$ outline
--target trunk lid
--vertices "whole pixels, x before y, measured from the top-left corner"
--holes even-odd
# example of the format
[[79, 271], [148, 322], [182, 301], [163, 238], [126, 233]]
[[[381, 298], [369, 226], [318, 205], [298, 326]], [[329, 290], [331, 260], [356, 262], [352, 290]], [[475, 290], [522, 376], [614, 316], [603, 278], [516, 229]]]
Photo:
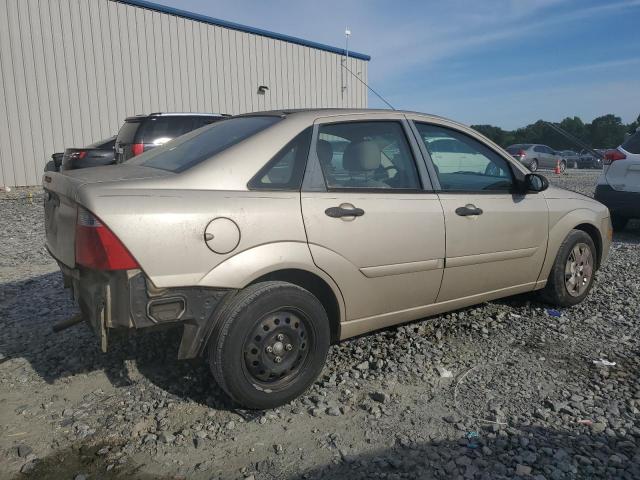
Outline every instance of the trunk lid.
[[171, 175], [171, 172], [155, 169], [135, 166], [120, 165], [73, 170], [64, 173], [48, 172], [43, 176], [45, 220], [46, 246], [51, 255], [57, 260], [70, 268], [74, 268], [76, 264], [75, 257], [75, 234], [78, 206], [77, 194], [80, 188], [86, 185], [91, 184], [129, 180], [138, 180]]

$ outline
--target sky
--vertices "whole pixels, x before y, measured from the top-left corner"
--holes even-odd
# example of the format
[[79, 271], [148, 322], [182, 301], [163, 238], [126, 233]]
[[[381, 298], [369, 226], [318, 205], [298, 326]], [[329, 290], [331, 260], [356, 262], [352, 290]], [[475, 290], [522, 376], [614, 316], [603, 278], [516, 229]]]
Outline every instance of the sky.
[[[608, 112], [620, 116], [626, 124], [640, 115], [640, 0], [445, 0], [315, 0], [154, 0], [159, 3], [222, 19], [344, 48], [344, 29], [348, 26], [352, 34], [349, 41], [349, 49], [370, 55], [368, 83], [397, 109], [407, 109], [442, 115], [467, 124], [491, 124], [507, 129], [522, 127], [539, 119], [559, 121], [565, 117], [577, 115], [587, 122]], [[387, 108], [374, 95], [369, 94], [369, 108]]]

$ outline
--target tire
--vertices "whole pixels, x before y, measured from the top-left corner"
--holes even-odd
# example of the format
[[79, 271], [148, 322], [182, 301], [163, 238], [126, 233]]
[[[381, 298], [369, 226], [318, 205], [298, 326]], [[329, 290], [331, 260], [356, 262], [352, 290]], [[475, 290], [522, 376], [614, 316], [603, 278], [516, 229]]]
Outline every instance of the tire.
[[536, 172], [538, 169], [538, 161], [537, 159], [533, 159], [529, 167], [529, 170], [532, 172]]
[[326, 311], [316, 297], [303, 288], [286, 282], [270, 281], [255, 284], [243, 289], [225, 305], [209, 342], [207, 355], [210, 368], [216, 381], [232, 400], [244, 407], [252, 409], [268, 409], [280, 406], [299, 396], [316, 380], [324, 365], [330, 343], [330, 329]]
[[[560, 247], [548, 278], [547, 284], [541, 293], [542, 299], [546, 302], [559, 307], [568, 307], [580, 303], [588, 294], [593, 285], [597, 259], [597, 252], [593, 241], [589, 235], [583, 231], [574, 229], [567, 236]], [[584, 266], [581, 272], [589, 277], [587, 282], [583, 283], [582, 273], [579, 277], [579, 281], [574, 282], [575, 288], [570, 291], [568, 287], [570, 280], [566, 279], [565, 274], [570, 257], [576, 248], [588, 248], [590, 259], [590, 267]], [[571, 272], [579, 274], [580, 270], [571, 268]], [[580, 262], [574, 262], [578, 268]], [[590, 268], [590, 273], [586, 271]]]
[[614, 230], [617, 231], [621, 231], [625, 229], [629, 220], [628, 218], [619, 216], [617, 215], [612, 215], [611, 218], [612, 225]]

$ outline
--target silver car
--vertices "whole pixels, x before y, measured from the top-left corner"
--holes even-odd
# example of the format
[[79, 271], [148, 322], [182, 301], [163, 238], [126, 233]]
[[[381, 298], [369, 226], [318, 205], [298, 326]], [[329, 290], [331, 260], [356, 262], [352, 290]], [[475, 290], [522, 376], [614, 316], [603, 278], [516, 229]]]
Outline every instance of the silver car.
[[567, 161], [560, 156], [556, 151], [545, 145], [539, 144], [515, 144], [510, 146], [506, 149], [510, 154], [525, 166], [532, 172], [536, 171], [540, 168], [553, 169], [559, 166], [561, 172], [565, 172], [567, 165]]
[[147, 331], [172, 325], [182, 333], [178, 358], [205, 357], [218, 384], [241, 405], [253, 408], [274, 408], [300, 395], [321, 373], [330, 343], [379, 329], [506, 296], [539, 290], [546, 302], [567, 307], [583, 301], [592, 286], [595, 273], [607, 256], [611, 239], [609, 212], [603, 205], [583, 195], [551, 187], [544, 177], [528, 172], [505, 151], [470, 128], [440, 117], [408, 112], [377, 110], [313, 110], [268, 112], [233, 117], [189, 133], [117, 166], [44, 174], [46, 241], [79, 305], [82, 316], [94, 329], [106, 351], [112, 329]]

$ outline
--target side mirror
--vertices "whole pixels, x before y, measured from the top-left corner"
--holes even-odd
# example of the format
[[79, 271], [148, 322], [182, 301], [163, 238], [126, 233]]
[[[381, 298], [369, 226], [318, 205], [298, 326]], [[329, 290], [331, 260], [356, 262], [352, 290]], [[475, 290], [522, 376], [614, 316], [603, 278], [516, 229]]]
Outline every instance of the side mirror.
[[525, 176], [525, 180], [524, 184], [525, 186], [525, 190], [529, 192], [541, 192], [545, 190], [549, 187], [549, 183], [546, 177], [542, 175], [534, 173], [530, 173]]

